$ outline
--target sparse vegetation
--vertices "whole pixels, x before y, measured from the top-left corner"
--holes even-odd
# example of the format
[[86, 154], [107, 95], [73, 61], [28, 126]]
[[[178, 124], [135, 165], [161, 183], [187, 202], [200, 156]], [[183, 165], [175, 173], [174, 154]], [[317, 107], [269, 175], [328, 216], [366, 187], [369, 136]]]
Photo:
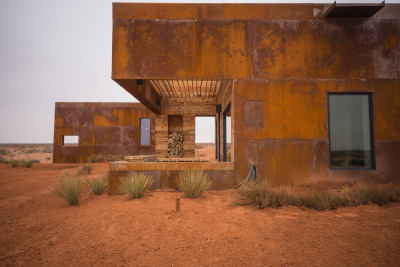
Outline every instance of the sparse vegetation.
[[103, 193], [107, 186], [108, 180], [108, 173], [105, 173], [97, 177], [92, 177], [94, 178], [87, 177], [85, 178], [85, 182], [86, 184], [93, 193], [95, 195], [99, 195]]
[[186, 197], [191, 198], [197, 198], [203, 194], [204, 192], [212, 187], [212, 183], [211, 181], [203, 171], [182, 171], [176, 180], [176, 183], [179, 189], [184, 193]]
[[49, 146], [45, 148], [42, 150], [42, 153], [53, 153], [53, 149], [52, 146]]
[[77, 174], [80, 175], [89, 175], [93, 169], [94, 168], [90, 165], [83, 164], [77, 171]]
[[82, 191], [82, 184], [81, 177], [74, 173], [70, 173], [67, 169], [62, 176], [59, 179], [56, 184], [51, 187], [51, 192], [55, 194], [57, 196], [67, 201], [69, 205], [73, 206], [74, 205], [78, 205], [80, 195]]
[[34, 164], [32, 163], [34, 162], [30, 161], [23, 160], [22, 163], [25, 167], [29, 168]]
[[34, 161], [30, 160], [29, 161], [27, 160], [17, 160], [11, 159], [13, 160], [5, 160], [4, 163], [8, 164], [12, 167], [24, 167], [29, 168], [33, 165]]
[[336, 209], [340, 207], [344, 207], [368, 204], [374, 204], [383, 205], [392, 202], [398, 202], [400, 197], [400, 185], [394, 184], [373, 184], [350, 187], [346, 185], [339, 190], [332, 189], [325, 191], [317, 189], [313, 192], [303, 193], [299, 195], [295, 195], [285, 188], [272, 186], [268, 181], [252, 180], [238, 188], [238, 196], [234, 204], [237, 205], [254, 205], [259, 208], [262, 209], [268, 206], [273, 207], [278, 207], [287, 205], [302, 206], [318, 210], [323, 210]]
[[20, 163], [16, 160], [11, 160], [7, 162], [11, 167], [17, 167], [19, 164]]
[[4, 157], [0, 155], [0, 163], [6, 163], [6, 159]]
[[100, 154], [102, 153], [98, 154], [94, 154], [92, 155], [88, 158], [88, 162], [94, 163], [107, 162], [118, 161], [123, 160], [124, 156], [120, 155]]
[[132, 198], [134, 199], [138, 198], [142, 198], [149, 189], [150, 189], [154, 182], [154, 180], [152, 176], [142, 173], [135, 173], [123, 179], [121, 179], [121, 183], [118, 189], [127, 194]]
[[237, 205], [256, 205], [260, 210], [268, 206], [277, 207], [288, 205], [295, 205], [296, 201], [295, 196], [283, 187], [278, 188], [274, 188], [268, 180], [250, 180], [238, 188], [238, 197], [234, 204]]

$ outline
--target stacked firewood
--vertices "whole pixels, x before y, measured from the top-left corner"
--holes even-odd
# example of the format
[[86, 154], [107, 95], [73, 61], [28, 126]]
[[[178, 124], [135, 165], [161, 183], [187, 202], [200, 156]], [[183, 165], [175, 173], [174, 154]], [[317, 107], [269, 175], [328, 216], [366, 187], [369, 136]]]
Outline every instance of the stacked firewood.
[[174, 132], [168, 136], [168, 155], [183, 155], [183, 134], [181, 133]]

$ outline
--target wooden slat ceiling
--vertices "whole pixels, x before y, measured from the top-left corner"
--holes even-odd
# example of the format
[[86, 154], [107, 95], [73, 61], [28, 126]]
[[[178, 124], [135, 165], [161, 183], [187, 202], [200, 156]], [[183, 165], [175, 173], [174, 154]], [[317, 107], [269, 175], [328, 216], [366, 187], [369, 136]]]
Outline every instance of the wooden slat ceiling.
[[221, 84], [221, 80], [173, 80], [169, 79], [167, 80], [150, 80], [151, 83], [154, 89], [161, 97], [166, 98], [193, 97], [214, 97]]

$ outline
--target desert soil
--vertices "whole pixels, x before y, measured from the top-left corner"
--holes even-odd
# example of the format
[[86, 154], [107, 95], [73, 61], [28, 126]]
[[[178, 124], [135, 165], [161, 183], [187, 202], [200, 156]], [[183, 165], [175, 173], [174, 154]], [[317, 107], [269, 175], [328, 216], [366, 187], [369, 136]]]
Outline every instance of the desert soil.
[[[65, 266], [111, 265], [146, 266], [276, 266], [285, 265], [339, 266], [352, 265], [375, 266], [400, 266], [400, 204], [391, 204], [381, 207], [375, 205], [354, 207], [322, 212], [294, 207], [258, 210], [251, 207], [235, 207], [231, 205], [235, 197], [236, 191], [208, 191], [199, 199], [186, 199], [182, 193], [174, 191], [153, 191], [141, 200], [129, 200], [126, 195], [110, 196], [106, 194], [93, 197], [85, 186], [78, 206], [71, 207], [54, 196], [49, 189], [64, 169], [78, 167], [80, 165], [52, 164], [39, 163], [30, 168], [13, 168], [5, 164], [0, 164], [0, 266], [7, 266]], [[108, 170], [108, 164], [93, 164], [94, 170], [92, 175], [98, 175]], [[181, 213], [175, 213], [175, 197], [181, 197]]]

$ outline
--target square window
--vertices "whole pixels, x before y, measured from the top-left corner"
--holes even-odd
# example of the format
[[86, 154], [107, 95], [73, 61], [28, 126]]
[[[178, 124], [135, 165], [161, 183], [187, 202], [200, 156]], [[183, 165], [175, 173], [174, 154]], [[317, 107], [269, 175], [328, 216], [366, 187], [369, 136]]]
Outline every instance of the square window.
[[63, 145], [66, 146], [78, 146], [79, 144], [79, 136], [68, 135], [64, 135], [63, 138]]
[[150, 146], [150, 119], [148, 118], [141, 118], [140, 121], [140, 145], [145, 146]]
[[371, 169], [375, 168], [374, 146], [373, 139], [372, 96], [371, 94], [332, 94], [328, 94], [330, 154], [330, 166], [334, 169], [357, 169], [362, 168]]

